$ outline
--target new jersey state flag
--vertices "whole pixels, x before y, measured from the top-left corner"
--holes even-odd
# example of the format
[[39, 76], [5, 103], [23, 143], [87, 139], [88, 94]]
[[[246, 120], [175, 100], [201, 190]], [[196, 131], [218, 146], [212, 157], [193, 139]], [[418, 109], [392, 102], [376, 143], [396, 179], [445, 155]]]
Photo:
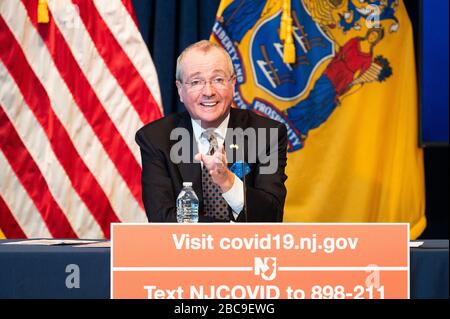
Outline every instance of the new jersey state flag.
[[238, 1], [222, 0], [211, 37], [213, 41], [220, 43], [232, 57], [237, 78], [234, 100], [236, 107], [250, 110], [285, 123], [288, 129], [289, 142], [286, 186], [288, 190], [284, 218], [286, 222], [410, 222], [411, 238], [417, 238], [426, 227], [424, 189], [423, 154], [418, 145], [418, 108], [412, 27], [402, 0], [299, 0], [285, 1], [266, 0]]

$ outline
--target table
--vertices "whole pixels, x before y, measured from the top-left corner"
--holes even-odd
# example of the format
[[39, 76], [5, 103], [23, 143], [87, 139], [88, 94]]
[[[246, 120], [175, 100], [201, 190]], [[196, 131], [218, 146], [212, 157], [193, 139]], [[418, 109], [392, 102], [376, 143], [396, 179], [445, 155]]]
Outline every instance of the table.
[[[0, 298], [87, 298], [102, 299], [110, 297], [110, 248], [84, 248], [71, 245], [57, 246], [39, 246], [3, 245], [13, 240], [0, 240]], [[449, 298], [449, 240], [426, 240], [421, 248], [411, 248], [410, 258], [411, 274], [411, 299], [434, 298]]]
[[410, 274], [411, 282], [410, 295], [412, 299], [449, 299], [449, 240], [425, 240], [423, 246], [416, 248], [411, 248], [410, 259]]
[[[43, 246], [5, 245], [1, 243], [9, 240], [0, 240], [0, 298], [104, 298], [109, 298], [110, 292], [110, 248], [82, 248], [74, 246]], [[75, 283], [76, 266], [79, 270], [79, 288], [72, 287]], [[68, 281], [66, 286], [66, 278]]]

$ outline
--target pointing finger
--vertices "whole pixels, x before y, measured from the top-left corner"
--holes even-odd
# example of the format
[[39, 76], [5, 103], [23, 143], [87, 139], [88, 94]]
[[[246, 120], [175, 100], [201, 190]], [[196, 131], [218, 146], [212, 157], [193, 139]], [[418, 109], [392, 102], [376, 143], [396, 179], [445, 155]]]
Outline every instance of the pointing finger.
[[201, 154], [200, 152], [198, 153], [194, 156], [194, 159], [197, 161], [202, 161], [203, 160], [202, 155], [204, 154]]

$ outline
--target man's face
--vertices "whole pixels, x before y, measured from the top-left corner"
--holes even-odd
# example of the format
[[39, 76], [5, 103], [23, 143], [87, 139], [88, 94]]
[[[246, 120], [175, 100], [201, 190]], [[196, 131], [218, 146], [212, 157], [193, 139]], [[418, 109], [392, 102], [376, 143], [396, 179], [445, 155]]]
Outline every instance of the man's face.
[[[234, 93], [235, 77], [230, 80], [231, 76], [226, 57], [223, 52], [216, 48], [211, 48], [208, 52], [204, 52], [198, 49], [193, 49], [187, 52], [182, 61], [181, 68], [182, 80], [176, 82], [180, 99], [185, 105], [193, 120], [200, 120], [202, 128], [216, 127], [225, 119], [229, 112]], [[206, 81], [205, 86], [198, 84]]]

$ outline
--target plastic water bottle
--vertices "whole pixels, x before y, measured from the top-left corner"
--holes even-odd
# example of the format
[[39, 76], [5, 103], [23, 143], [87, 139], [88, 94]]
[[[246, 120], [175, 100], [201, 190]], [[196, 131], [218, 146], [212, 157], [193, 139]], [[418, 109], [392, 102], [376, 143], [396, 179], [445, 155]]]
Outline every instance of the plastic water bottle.
[[199, 218], [198, 207], [199, 203], [198, 198], [194, 191], [192, 187], [192, 182], [183, 182], [183, 188], [178, 196], [176, 204], [177, 208], [177, 223], [197, 223]]

